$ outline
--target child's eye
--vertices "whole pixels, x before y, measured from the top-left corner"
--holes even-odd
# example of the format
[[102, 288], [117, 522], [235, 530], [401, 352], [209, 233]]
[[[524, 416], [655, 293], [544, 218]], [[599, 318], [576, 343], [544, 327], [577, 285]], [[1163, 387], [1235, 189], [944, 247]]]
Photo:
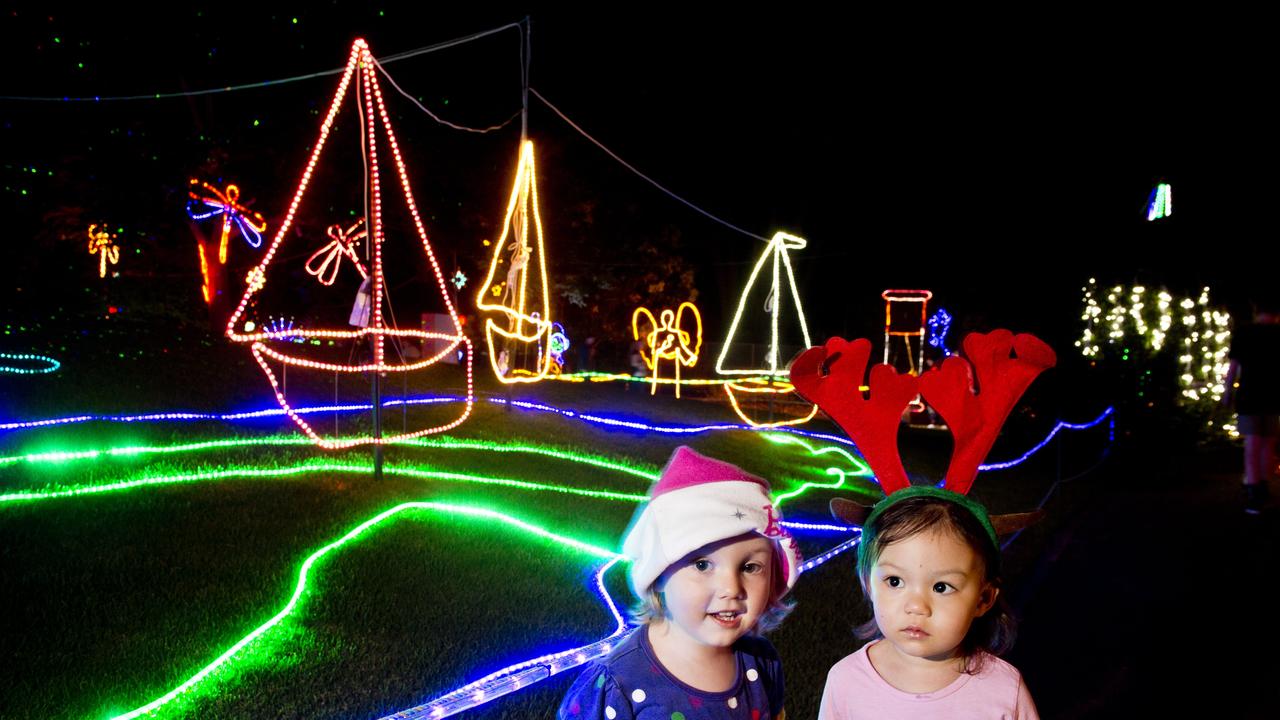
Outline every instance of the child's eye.
[[749, 574], [757, 574], [763, 571], [764, 567], [762, 564], [752, 562], [744, 564], [743, 571]]
[[903, 581], [900, 577], [896, 576], [888, 576], [883, 580], [889, 587], [893, 588], [897, 588], [902, 587]]
[[700, 572], [704, 572], [710, 569], [711, 565], [711, 561], [704, 559], [699, 559], [692, 562], [693, 567]]
[[940, 594], [946, 594], [954, 591], [954, 588], [950, 585], [944, 582], [938, 582], [933, 585], [933, 592]]

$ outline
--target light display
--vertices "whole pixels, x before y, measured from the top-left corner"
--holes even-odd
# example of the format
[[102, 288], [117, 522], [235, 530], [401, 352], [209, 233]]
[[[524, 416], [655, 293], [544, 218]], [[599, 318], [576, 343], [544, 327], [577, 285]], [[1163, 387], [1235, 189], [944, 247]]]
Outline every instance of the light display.
[[[651, 378], [640, 377], [624, 373], [614, 373], [594, 371], [578, 371], [557, 376], [556, 380], [571, 382], [608, 382], [621, 381], [646, 383], [655, 382], [662, 384], [676, 384], [676, 380], [659, 378], [655, 380]], [[681, 379], [678, 384], [687, 386], [710, 385], [724, 386], [725, 381], [721, 379]]]
[[[805, 348], [812, 345], [789, 257], [788, 251], [802, 249], [807, 246], [807, 240], [778, 231], [768, 244], [755, 265], [741, 296], [722, 350], [717, 360], [716, 370], [720, 375], [757, 376], [779, 377], [779, 367], [782, 362], [778, 356], [779, 347], [779, 331], [782, 310], [781, 295], [783, 288], [781, 271], [785, 270], [787, 286], [797, 317]], [[765, 265], [771, 261], [771, 285], [765, 310], [770, 314], [771, 336], [764, 366], [748, 369], [725, 367], [726, 356], [736, 339], [736, 335], [749, 295]]]
[[771, 379], [749, 379], [724, 384], [731, 406], [736, 414], [752, 427], [763, 428], [775, 428], [803, 424], [815, 417], [817, 412], [817, 405], [811, 406], [807, 412], [796, 417], [770, 421], [760, 421], [750, 416], [740, 405], [740, 397], [749, 397], [762, 395], [775, 397], [782, 396], [790, 396], [795, 390], [789, 382]]
[[1119, 355], [1121, 361], [1129, 361], [1131, 352], [1141, 347], [1153, 354], [1161, 353], [1171, 342], [1176, 345], [1178, 354], [1180, 398], [1182, 402], [1200, 405], [1207, 409], [1217, 405], [1225, 391], [1225, 381], [1229, 360], [1231, 315], [1211, 305], [1209, 288], [1205, 287], [1196, 298], [1177, 298], [1166, 290], [1137, 285], [1130, 287], [1117, 285], [1106, 290], [1100, 289], [1095, 278], [1090, 278], [1083, 290], [1083, 309], [1081, 318], [1085, 325], [1080, 339], [1075, 343], [1084, 356], [1096, 362], [1109, 352]]
[[[786, 361], [779, 357], [783, 290], [783, 274], [785, 270], [786, 286], [797, 318], [804, 348], [812, 345], [788, 251], [802, 249], [808, 245], [805, 239], [779, 231], [773, 237], [757, 261], [740, 296], [737, 308], [716, 365], [716, 371], [721, 375], [748, 376], [764, 376], [764, 380], [725, 383], [725, 390], [736, 413], [747, 423], [759, 427], [777, 427], [805, 423], [816, 415], [817, 407], [812, 405], [807, 415], [782, 421], [758, 422], [743, 411], [739, 404], [739, 394], [749, 396], [764, 394], [782, 395], [792, 393], [792, 386], [779, 380], [779, 367]], [[770, 283], [765, 308], [770, 317], [770, 340], [763, 366], [748, 369], [726, 367], [726, 357], [736, 341], [736, 336], [749, 296], [767, 262], [771, 265]]]
[[[617, 555], [605, 548], [519, 518], [498, 509], [436, 502], [403, 503], [354, 526], [351, 530], [308, 555], [300, 565], [293, 591], [273, 615], [216, 655], [213, 660], [162, 695], [118, 717], [133, 718], [159, 711], [174, 702], [217, 687], [234, 677], [227, 674], [248, 656], [251, 647], [270, 654], [281, 635], [268, 635], [320, 598], [323, 584], [319, 577], [327, 559], [399, 518], [424, 512], [431, 516], [501, 524], [531, 538], [540, 537], [565, 549], [605, 560], [595, 573], [594, 588], [615, 623], [603, 640], [526, 659], [444, 693], [429, 702], [387, 717], [444, 717], [484, 703], [607, 654], [626, 628], [603, 582], [603, 574], [617, 565]], [[390, 466], [386, 472], [393, 476], [435, 482], [479, 484], [523, 492], [550, 492], [606, 502], [641, 503], [646, 497], [639, 491], [657, 478], [657, 467], [638, 466], [576, 451], [516, 443], [442, 437], [406, 440], [404, 446], [472, 452], [532, 453], [627, 474], [636, 484], [636, 493], [440, 470], [433, 467], [412, 465]], [[0, 507], [37, 501], [65, 499], [185, 483], [214, 482], [231, 477], [269, 479], [313, 474], [320, 477], [344, 473], [367, 475], [369, 464], [314, 461], [267, 469], [259, 466], [225, 467], [193, 473], [143, 476], [114, 482], [23, 491], [0, 495]], [[39, 453], [0, 458], [0, 468], [17, 464], [49, 464], [146, 455], [206, 452], [222, 457], [237, 447], [298, 447], [310, 442], [302, 437], [276, 436], [157, 446], [141, 446]], [[768, 442], [802, 448], [811, 459], [838, 459], [841, 467], [816, 468], [805, 465], [796, 472], [823, 472], [832, 482], [803, 482], [775, 499], [778, 505], [809, 490], [842, 486], [850, 475], [866, 476], [866, 465], [842, 447], [817, 447], [800, 437], [848, 440], [790, 429], [758, 435]], [[806, 573], [856, 545], [857, 529], [837, 525], [788, 521], [784, 525], [793, 532], [840, 533], [853, 535], [804, 563], [801, 570]], [[200, 419], [196, 413], [168, 413], [164, 415], [121, 417], [122, 421], [142, 419]], [[280, 415], [281, 409], [236, 414], [240, 418]], [[1082, 429], [1087, 426], [1061, 423], [1044, 439], [1047, 443], [1060, 429]], [[423, 398], [424, 402], [461, 402], [460, 398]], [[559, 411], [563, 416], [588, 419], [571, 411]], [[1094, 424], [1111, 417], [1109, 409]], [[730, 426], [726, 429], [750, 429], [743, 426]]]
[[254, 294], [262, 290], [266, 283], [266, 278], [260, 267], [255, 267], [246, 273], [245, 282], [248, 294]]
[[[375, 71], [379, 67], [363, 38], [354, 41], [348, 61], [286, 215], [266, 253], [251, 274], [245, 292], [227, 324], [226, 335], [232, 341], [249, 345], [253, 356], [267, 378], [282, 409], [319, 446], [330, 449], [369, 444], [383, 444], [444, 431], [457, 426], [469, 416], [473, 402], [470, 342], [465, 336], [415, 202], [404, 162], [385, 106]], [[284, 334], [242, 329], [242, 319], [251, 300], [267, 282], [269, 268], [290, 230], [353, 78], [358, 86], [356, 108], [362, 128], [369, 173], [367, 190], [372, 211], [367, 229], [373, 261], [364, 273], [369, 282], [369, 323], [355, 330], [293, 329]], [[338, 373], [400, 373], [426, 368], [454, 353], [464, 343], [469, 350], [465, 353], [466, 377], [465, 407], [459, 417], [436, 426], [388, 436], [324, 438], [289, 404], [269, 360], [288, 366]], [[384, 309], [387, 300], [383, 264], [384, 225], [380, 167], [378, 162], [379, 140], [390, 150], [409, 215], [431, 267], [438, 290], [452, 325], [452, 332], [429, 332], [397, 329], [388, 325]], [[302, 355], [306, 347], [274, 349], [270, 343], [295, 344], [296, 339], [366, 341], [372, 345], [372, 362], [361, 364], [316, 361]], [[390, 365], [386, 360], [386, 342], [415, 340], [435, 351], [416, 361]], [[355, 236], [348, 237], [353, 227], [334, 240], [343, 254]]]
[[[0, 374], [19, 374], [23, 375], [52, 373], [60, 367], [60, 362], [50, 357], [32, 354], [13, 354], [0, 352], [0, 361], [7, 361], [0, 365]], [[30, 367], [31, 363], [44, 364], [44, 367]], [[19, 364], [7, 364], [12, 361]]]
[[555, 374], [559, 375], [559, 368], [563, 367], [564, 362], [563, 353], [567, 351], [571, 346], [570, 340], [565, 333], [563, 327], [560, 323], [556, 322], [552, 324], [552, 332], [550, 336], [548, 351], [557, 369]]
[[266, 230], [266, 222], [263, 216], [239, 203], [240, 191], [238, 185], [228, 184], [224, 192], [204, 181], [192, 177], [189, 183], [188, 215], [195, 220], [202, 220], [218, 215], [222, 215], [222, 225], [219, 243], [218, 262], [225, 265], [227, 258], [228, 240], [233, 223], [250, 247], [259, 248], [262, 243], [261, 233]]
[[1094, 420], [1084, 423], [1074, 424], [1059, 420], [1045, 438], [1019, 456], [1010, 460], [996, 463], [987, 463], [979, 466], [979, 470], [983, 471], [1008, 469], [1017, 466], [1045, 447], [1062, 429], [1075, 430], [1085, 430], [1096, 426], [1106, 420], [1110, 431], [1108, 438], [1109, 442], [1114, 441], [1114, 431], [1115, 427], [1114, 408], [1108, 407]]
[[461, 290], [466, 285], [468, 278], [461, 270], [457, 270], [452, 278], [452, 282], [457, 290]]
[[521, 531], [550, 540], [560, 546], [593, 556], [612, 560], [618, 557], [616, 553], [549, 530], [509, 515], [484, 508], [429, 502], [409, 502], [395, 506], [361, 523], [339, 538], [315, 551], [303, 561], [299, 569], [293, 592], [283, 607], [269, 619], [227, 649], [214, 660], [167, 693], [131, 711], [115, 716], [111, 720], [130, 720], [153, 712], [192, 690], [213, 673], [233, 659], [242, 650], [295, 613], [307, 589], [312, 568], [324, 557], [363, 536], [386, 521], [409, 511], [432, 511], [450, 515], [483, 519], [491, 523], [496, 521]]
[[[501, 237], [493, 245], [494, 250], [485, 280], [477, 287], [476, 302], [480, 312], [495, 313], [504, 321], [500, 324], [492, 316], [486, 320], [486, 334], [491, 365], [497, 378], [504, 383], [536, 382], [546, 377], [551, 371], [552, 358], [543, 349], [552, 331], [552, 322], [544, 241], [537, 196], [536, 172], [532, 142], [526, 140], [522, 145], [516, 174], [506, 211]], [[508, 267], [502, 286], [496, 284], [498, 267], [503, 261], [504, 248]], [[500, 367], [500, 357], [506, 357], [508, 367]], [[538, 270], [531, 279], [531, 262]], [[535, 355], [531, 361], [526, 357], [531, 349]], [[533, 233], [532, 245], [530, 241], [531, 224]]]
[[660, 320], [655, 318], [651, 311], [644, 307], [637, 308], [633, 313], [632, 320], [633, 339], [644, 341], [641, 352], [642, 359], [651, 372], [651, 394], [655, 394], [660, 374], [659, 365], [664, 360], [672, 361], [675, 384], [675, 397], [680, 398], [680, 366], [692, 367], [696, 364], [702, 341], [702, 322], [700, 313], [693, 303], [687, 301], [680, 304], [677, 310], [663, 309], [660, 313]]
[[[296, 465], [264, 469], [252, 466], [227, 468], [223, 470], [144, 477], [130, 480], [64, 489], [30, 490], [0, 495], [0, 502], [33, 501], [112, 492], [142, 487], [212, 481], [230, 478], [256, 477], [260, 478], [283, 477], [309, 473], [363, 473], [369, 469], [365, 464], [312, 461]], [[310, 444], [309, 439], [284, 436], [155, 446], [130, 446], [91, 450], [41, 452], [0, 458], [0, 467], [17, 464], [41, 465], [100, 459], [182, 454], [268, 447], [294, 447]], [[456, 450], [530, 454], [592, 466], [607, 471], [631, 475], [647, 484], [657, 480], [657, 467], [640, 467], [579, 451], [519, 443], [449, 438], [418, 438], [403, 442], [406, 446], [437, 450]], [[387, 474], [417, 479], [461, 482], [503, 486], [519, 489], [561, 492], [599, 498], [640, 502], [644, 495], [575, 488], [465, 473], [444, 472], [427, 467], [404, 466], [388, 468]], [[866, 477], [868, 473], [865, 463], [839, 447], [816, 448], [799, 438], [805, 436], [852, 444], [846, 439], [787, 429], [784, 434], [777, 432], [761, 433], [762, 438], [772, 443], [798, 445], [815, 457], [833, 454], [843, 457], [851, 467], [847, 472], [828, 467], [824, 472], [829, 475]], [[1087, 430], [1107, 420], [1114, 428], [1114, 411], [1109, 407], [1092, 421], [1076, 424], [1059, 421], [1043, 440], [1012, 460], [981, 465], [982, 471], [1008, 469], [1024, 462], [1050, 442], [1062, 430]], [[839, 487], [838, 481], [834, 484], [807, 483], [798, 490], [777, 497], [778, 504], [810, 487]], [[745, 429], [739, 425], [725, 429]]]
[[113, 265], [118, 264], [120, 248], [116, 243], [116, 236], [104, 227], [97, 224], [90, 224], [88, 228], [88, 254], [99, 254], [99, 267], [100, 277], [105, 278], [108, 261]]
[[[923, 352], [927, 323], [926, 318], [928, 300], [933, 296], [929, 290], [889, 289], [881, 293], [885, 303], [885, 321], [884, 362], [899, 371], [918, 377], [924, 371], [924, 356]], [[922, 412], [927, 408], [918, 395], [908, 405], [913, 413]]]
[[291, 318], [269, 318], [267, 325], [267, 332], [282, 340], [289, 340], [296, 343], [301, 343], [306, 342], [306, 338], [301, 336], [294, 336], [293, 333], [295, 326], [294, 322]]
[[1147, 221], [1153, 221], [1171, 216], [1172, 212], [1171, 185], [1167, 183], [1159, 183], [1152, 191], [1148, 201], [1147, 210]]
[[[212, 420], [231, 422], [285, 415], [285, 410], [278, 408], [232, 413], [171, 412], [136, 415], [82, 415], [40, 420], [0, 423], [0, 431], [21, 430], [89, 422], [113, 422], [124, 423], [190, 421], [195, 422]], [[529, 411], [554, 413], [564, 417], [595, 425], [668, 435], [690, 435], [729, 430], [758, 431], [764, 430], [757, 425], [728, 423], [688, 426], [656, 425], [637, 419], [612, 418], [525, 401], [511, 401], [498, 397], [490, 397], [488, 401], [496, 405], [507, 405]], [[368, 412], [370, 404], [356, 404], [303, 407], [293, 409], [298, 415], [329, 414], [340, 412]], [[779, 427], [775, 431], [851, 446], [855, 444], [846, 437], [803, 430], [792, 427]], [[467, 398], [443, 396], [387, 401], [382, 406], [393, 407], [402, 404], [463, 403]], [[1100, 418], [1084, 425], [1059, 424], [1068, 429], [1087, 429], [1095, 426], [1111, 412], [1109, 408]], [[1020, 463], [1022, 459], [1009, 464], [988, 464], [980, 466], [980, 470], [1005, 469]], [[429, 442], [420, 438], [406, 442]], [[440, 442], [461, 442], [444, 438]]]
[[946, 336], [954, 319], [945, 309], [939, 308], [929, 319], [927, 323], [929, 333], [928, 342], [930, 346], [938, 349], [942, 352], [944, 357], [951, 356], [951, 352], [946, 345]]
[[216, 293], [216, 279], [211, 273], [211, 268], [207, 257], [204, 243], [197, 241], [197, 246], [202, 278], [202, 296], [207, 305], [212, 303]]
[[617, 557], [602, 565], [595, 574], [595, 591], [605, 604], [615, 620], [615, 629], [610, 635], [591, 644], [541, 656], [512, 665], [455, 689], [427, 703], [386, 716], [381, 720], [425, 720], [450, 716], [505, 695], [609, 653], [614, 645], [626, 632], [626, 624], [614, 601], [604, 585], [603, 575], [622, 558]]
[[[852, 468], [848, 470], [833, 466], [825, 468], [824, 473], [836, 479], [826, 483], [805, 482], [798, 488], [789, 492], [776, 494], [774, 498], [775, 506], [780, 509], [786, 500], [800, 495], [813, 488], [834, 489], [845, 487], [844, 482], [849, 476], [872, 477], [871, 471], [865, 462], [841, 448], [833, 446], [822, 448], [816, 448], [791, 434], [771, 433], [763, 433], [764, 439], [775, 444], [797, 445], [806, 450], [814, 458], [826, 455], [835, 455], [843, 458]], [[883, 493], [878, 487], [864, 489], [861, 493], [870, 498], [875, 498]]]
[[[312, 461], [295, 465], [267, 468], [254, 466], [232, 467], [221, 470], [153, 476], [61, 489], [29, 490], [0, 493], [0, 503], [15, 503], [74, 498], [143, 488], [211, 482], [221, 480], [251, 478], [260, 479], [290, 477], [318, 473], [367, 475], [373, 466], [367, 463], [340, 463]], [[519, 490], [553, 492], [592, 498], [634, 502], [643, 502], [646, 496], [642, 494], [585, 489], [553, 484], [531, 482], [513, 479], [408, 467], [388, 466], [383, 473], [389, 476], [505, 487]], [[99, 453], [96, 457], [110, 456]], [[56, 462], [67, 462], [62, 458]]]
[[[369, 465], [361, 463], [338, 463], [314, 460], [295, 465], [266, 468], [255, 466], [230, 466], [215, 470], [169, 475], [152, 475], [104, 483], [78, 485], [72, 488], [57, 487], [0, 494], [0, 503], [21, 503], [82, 497], [179, 484], [207, 483], [230, 479], [270, 479], [308, 475], [367, 474]], [[292, 447], [309, 444], [305, 438], [277, 437], [215, 441], [158, 447], [146, 446], [122, 447], [93, 450], [37, 453], [0, 458], [0, 466], [22, 463], [34, 465], [62, 464], [75, 461], [144, 456], [153, 454], [174, 455], [253, 448]], [[657, 480], [659, 473], [656, 467], [641, 468], [577, 451], [514, 443], [442, 438], [409, 440], [405, 445], [435, 450], [481, 451], [504, 453], [533, 454], [633, 476], [648, 485]], [[438, 470], [428, 466], [396, 465], [386, 469], [386, 474], [393, 477], [496, 486], [525, 491], [555, 492], [602, 500], [642, 503], [647, 497], [642, 494], [576, 487]], [[776, 497], [779, 507], [784, 499], [798, 495], [813, 487], [838, 488], [847, 475], [867, 476], [869, 472], [863, 463], [841, 448], [834, 447], [816, 448], [791, 436], [762, 434], [762, 438], [776, 444], [799, 445], [815, 458], [831, 454], [843, 457], [854, 467], [847, 473], [837, 468], [828, 468], [825, 474], [842, 476], [836, 483], [806, 483], [796, 490]], [[827, 531], [849, 529], [842, 526], [784, 521], [783, 526]]]
[[330, 225], [326, 232], [331, 241], [314, 253], [305, 263], [305, 270], [316, 278], [322, 285], [331, 286], [336, 279], [341, 263], [343, 255], [349, 258], [363, 279], [368, 277], [368, 272], [360, 261], [356, 249], [360, 240], [367, 238], [367, 230], [362, 228], [365, 219], [361, 218], [345, 229], [338, 225]]
[[[15, 464], [59, 464], [78, 461], [112, 458], [141, 457], [152, 455], [182, 455], [191, 453], [214, 452], [252, 448], [272, 448], [297, 447], [312, 444], [306, 437], [278, 436], [186, 443], [163, 446], [127, 446], [102, 449], [44, 452], [4, 457], [0, 457], [0, 467]], [[641, 466], [571, 449], [524, 443], [438, 437], [434, 438], [420, 438], [404, 441], [403, 446], [434, 450], [482, 451], [505, 454], [528, 454], [590, 466], [602, 470], [630, 475], [649, 484], [658, 480], [659, 468], [651, 466]], [[345, 470], [352, 466], [330, 464], [325, 467]], [[417, 470], [407, 469], [406, 473], [431, 471], [427, 468]], [[147, 478], [143, 484], [151, 483], [158, 478]], [[181, 482], [185, 480], [171, 479], [166, 481]], [[467, 476], [467, 481], [480, 476]]]
[[[501, 522], [517, 531], [552, 541], [562, 547], [608, 560], [595, 573], [595, 591], [615, 622], [611, 634], [590, 644], [521, 661], [447, 693], [426, 704], [388, 717], [443, 717], [486, 702], [608, 653], [616, 640], [626, 631], [625, 622], [603, 584], [603, 575], [620, 557], [608, 550], [493, 509], [434, 502], [413, 502], [401, 504], [373, 517], [308, 556], [300, 566], [292, 594], [281, 609], [180, 684], [159, 697], [116, 718], [133, 718], [159, 711], [167, 705], [227, 677], [216, 673], [228, 670], [244, 657], [249, 647], [300, 611], [304, 598], [316, 596], [316, 572], [323, 567], [323, 560], [359, 538], [366, 537], [404, 512], [427, 510], [434, 514]], [[0, 503], [79, 496], [181, 482], [210, 481], [232, 476], [268, 478], [307, 473], [330, 475], [336, 472], [368, 473], [368, 465], [312, 462], [296, 466], [268, 469], [244, 467], [178, 476], [164, 476], [38, 493], [26, 492], [0, 496]], [[415, 478], [495, 484], [516, 489], [566, 492], [596, 499], [638, 503], [647, 499], [644, 494], [611, 492], [412, 468], [390, 468], [389, 472]], [[575, 459], [575, 455], [539, 447], [442, 438], [414, 440], [407, 444], [458, 449], [495, 448], [511, 452], [535, 452]], [[783, 522], [791, 530], [855, 533], [853, 537], [802, 564], [802, 573], [853, 547], [857, 529], [827, 524]], [[66, 462], [72, 455], [80, 459], [146, 453], [156, 448], [116, 448], [108, 450], [65, 454], [47, 453], [26, 456], [17, 460], [28, 462]], [[239, 445], [298, 445], [306, 442], [300, 438], [279, 437], [190, 444], [181, 449], [220, 450]], [[656, 467], [644, 471], [595, 458], [591, 462], [632, 474], [647, 484], [657, 477]], [[805, 446], [814, 456], [834, 451], [848, 458], [848, 454], [830, 447], [818, 450]], [[15, 458], [2, 458], [1, 465]]]
[[[606, 637], [589, 644], [518, 662], [444, 694], [427, 703], [386, 717], [391, 718], [421, 718], [444, 717], [490, 701], [550, 676], [583, 664], [608, 653], [628, 628], [603, 582], [603, 575], [622, 558], [612, 551], [489, 508], [433, 502], [407, 502], [386, 510], [359, 524], [339, 538], [312, 553], [301, 563], [292, 593], [281, 609], [183, 682], [159, 697], [131, 711], [115, 716], [112, 720], [128, 720], [155, 712], [209, 682], [218, 682], [217, 672], [228, 668], [251, 645], [298, 612], [303, 598], [314, 593], [313, 573], [323, 567], [322, 560], [353, 542], [368, 537], [405, 513], [423, 511], [458, 518], [474, 518], [491, 523], [497, 521], [519, 532], [549, 540], [562, 548], [607, 560], [596, 570], [594, 589], [613, 619], [615, 627]], [[856, 545], [856, 529], [817, 524], [816, 530], [855, 532], [853, 537], [807, 561], [800, 568], [801, 573], [811, 570]]]
[[932, 292], [927, 290], [906, 290], [890, 289], [881, 293], [885, 303], [885, 323], [884, 362], [899, 371], [918, 376], [923, 370], [923, 344], [927, 326], [926, 319], [928, 301], [932, 296]]

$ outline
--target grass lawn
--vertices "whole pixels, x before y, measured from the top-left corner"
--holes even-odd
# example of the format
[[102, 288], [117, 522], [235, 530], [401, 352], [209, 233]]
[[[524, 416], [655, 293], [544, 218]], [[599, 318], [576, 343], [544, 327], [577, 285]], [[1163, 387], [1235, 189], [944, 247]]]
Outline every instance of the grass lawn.
[[[384, 479], [372, 480], [368, 448], [327, 453], [310, 446], [286, 418], [84, 423], [0, 431], [0, 575], [10, 607], [0, 622], [0, 717], [109, 717], [143, 707], [189, 682], [189, 688], [158, 706], [156, 717], [375, 718], [419, 704], [515, 662], [596, 641], [614, 631], [615, 620], [593, 591], [595, 572], [613, 551], [652, 477], [676, 446], [683, 443], [772, 479], [777, 495], [846, 475], [840, 494], [875, 498], [878, 491], [836, 442], [731, 429], [670, 435], [601, 425], [547, 411], [513, 409], [494, 401], [512, 397], [562, 408], [674, 426], [739, 422], [724, 402], [694, 393], [680, 401], [640, 386], [556, 383], [507, 391], [488, 380], [488, 366], [477, 364], [478, 401], [470, 419], [444, 437], [387, 449]], [[214, 350], [211, 357], [119, 358], [119, 366], [68, 361], [57, 374], [7, 382], [1, 422], [91, 413], [224, 412], [268, 406], [268, 386], [243, 353]], [[805, 573], [794, 594], [798, 608], [773, 635], [787, 670], [789, 718], [814, 717], [827, 668], [858, 645], [848, 631], [866, 617], [848, 553]], [[1057, 455], [1045, 453], [1016, 468], [982, 474], [974, 493], [996, 512], [1032, 507], [1059, 474]], [[578, 670], [571, 670], [462, 714], [461, 718], [548, 718]], [[902, 434], [903, 455], [913, 476], [940, 478], [950, 449], [948, 436], [910, 429]], [[826, 522], [825, 504], [836, 491], [815, 486], [782, 502], [788, 521]], [[1043, 420], [1010, 427], [991, 459], [1015, 457], [1044, 436], [1053, 423]], [[452, 405], [387, 411], [386, 423], [418, 425], [460, 412]], [[433, 383], [390, 389], [390, 393], [459, 393], [462, 374], [444, 367]], [[809, 558], [847, 539], [837, 532], [796, 532]], [[89, 459], [28, 455], [128, 447], [149, 449]], [[622, 605], [631, 602], [620, 564], [604, 576], [610, 592]], [[314, 424], [359, 430], [364, 416], [320, 413]], [[809, 429], [840, 434], [831, 425], [815, 421]], [[1009, 574], [1021, 567], [1015, 546]], [[1097, 457], [1092, 444], [1078, 456]]]

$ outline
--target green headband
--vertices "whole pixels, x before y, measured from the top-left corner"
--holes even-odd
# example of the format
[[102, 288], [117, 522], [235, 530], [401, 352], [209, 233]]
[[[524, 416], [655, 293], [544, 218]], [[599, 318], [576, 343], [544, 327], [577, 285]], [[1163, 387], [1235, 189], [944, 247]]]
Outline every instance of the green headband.
[[999, 545], [996, 533], [985, 507], [981, 504], [965, 495], [934, 486], [918, 485], [895, 491], [874, 506], [863, 525], [863, 533], [858, 550], [860, 563], [866, 549], [874, 536], [867, 531], [874, 523], [885, 509], [903, 500], [918, 497], [927, 497], [952, 502], [964, 508], [976, 517], [986, 532], [994, 547], [998, 549]]

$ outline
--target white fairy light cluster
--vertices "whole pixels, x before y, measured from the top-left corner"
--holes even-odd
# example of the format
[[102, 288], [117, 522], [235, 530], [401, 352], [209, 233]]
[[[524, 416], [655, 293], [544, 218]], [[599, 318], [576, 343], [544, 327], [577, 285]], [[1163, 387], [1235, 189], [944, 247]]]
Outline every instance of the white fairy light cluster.
[[1230, 314], [1210, 305], [1210, 290], [1205, 286], [1197, 298], [1177, 299], [1165, 290], [1136, 285], [1127, 288], [1121, 285], [1100, 289], [1095, 278], [1090, 279], [1084, 291], [1082, 319], [1085, 325], [1081, 338], [1075, 343], [1085, 357], [1099, 359], [1105, 347], [1116, 347], [1126, 361], [1129, 357], [1131, 347], [1138, 342], [1156, 354], [1172, 343], [1177, 343], [1181, 398], [1190, 402], [1219, 401], [1224, 393], [1230, 343]]

